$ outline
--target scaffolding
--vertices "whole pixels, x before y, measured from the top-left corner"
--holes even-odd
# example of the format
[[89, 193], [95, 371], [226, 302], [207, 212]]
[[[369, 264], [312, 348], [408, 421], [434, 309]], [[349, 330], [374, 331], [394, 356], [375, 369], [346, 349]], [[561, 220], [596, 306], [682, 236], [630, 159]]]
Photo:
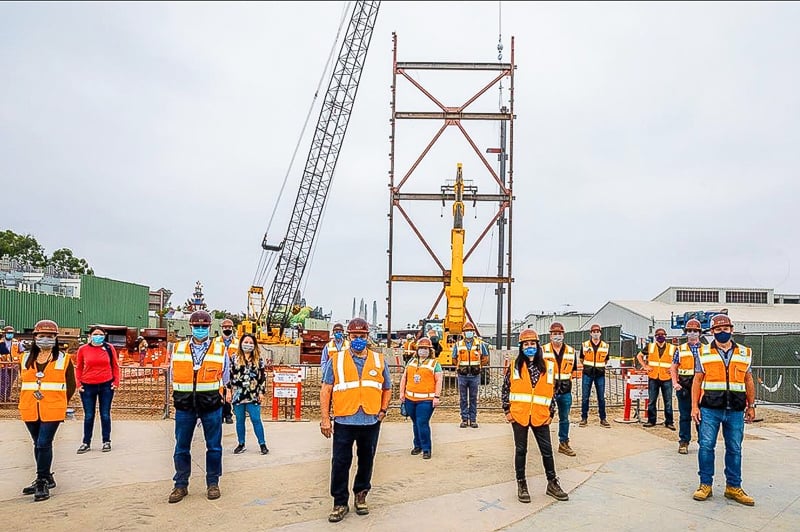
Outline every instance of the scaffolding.
[[[514, 116], [514, 38], [511, 39], [510, 62], [398, 62], [397, 35], [393, 33], [393, 75], [391, 89], [390, 149], [389, 190], [390, 195], [388, 260], [387, 341], [391, 340], [392, 328], [393, 284], [399, 282], [426, 283], [441, 283], [442, 287], [426, 318], [431, 318], [444, 295], [450, 279], [450, 270], [446, 268], [403, 206], [403, 202], [424, 201], [446, 202], [455, 200], [455, 193], [442, 187], [440, 192], [404, 192], [403, 187], [447, 129], [453, 127], [460, 131], [469, 146], [479, 159], [488, 174], [498, 186], [499, 193], [473, 193], [467, 197], [473, 202], [497, 203], [497, 211], [464, 255], [464, 265], [494, 225], [498, 226], [498, 276], [464, 275], [464, 284], [497, 284], [496, 293], [498, 297], [497, 321], [498, 333], [503, 322], [502, 294], [507, 294], [505, 302], [506, 345], [510, 349], [511, 331], [512, 236]], [[411, 75], [411, 71], [441, 71], [456, 76], [458, 72], [479, 71], [491, 72], [492, 79], [458, 106], [445, 105]], [[394, 258], [395, 219], [399, 213], [433, 259], [439, 271], [436, 275], [402, 274], [395, 271]], [[399, 120], [423, 120], [440, 122], [441, 126], [408, 169], [400, 170], [395, 157]], [[493, 121], [501, 125], [500, 148], [488, 148], [487, 153], [496, 153], [501, 169], [496, 171], [468, 132], [464, 122]], [[398, 80], [406, 80], [437, 107], [437, 111], [409, 111], [397, 109]], [[508, 107], [501, 101], [498, 112], [468, 111], [471, 105], [493, 87], [501, 87], [504, 79], [509, 81]], [[467, 318], [475, 323], [467, 308]], [[501, 335], [497, 334], [498, 348]]]

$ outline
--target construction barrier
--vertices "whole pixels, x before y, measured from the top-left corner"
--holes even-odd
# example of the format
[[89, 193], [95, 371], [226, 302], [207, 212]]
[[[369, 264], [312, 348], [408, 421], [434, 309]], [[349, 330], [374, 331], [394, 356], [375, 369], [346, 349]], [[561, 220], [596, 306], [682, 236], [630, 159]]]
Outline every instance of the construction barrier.
[[[640, 403], [641, 399], [645, 400], [643, 409], [646, 410], [648, 403], [648, 377], [646, 371], [627, 368], [622, 368], [622, 378], [625, 384], [625, 389], [623, 403], [623, 418], [617, 418], [614, 422], [623, 423], [639, 423]], [[635, 400], [636, 404], [636, 410], [632, 419], [631, 415], [632, 405]]]
[[[271, 417], [273, 421], [277, 421], [279, 416], [280, 404], [283, 401], [284, 411], [284, 419], [292, 419], [295, 421], [302, 421], [303, 378], [305, 371], [303, 367], [293, 366], [274, 366], [272, 372], [272, 404]], [[287, 405], [293, 405], [293, 415], [291, 415], [292, 409]]]

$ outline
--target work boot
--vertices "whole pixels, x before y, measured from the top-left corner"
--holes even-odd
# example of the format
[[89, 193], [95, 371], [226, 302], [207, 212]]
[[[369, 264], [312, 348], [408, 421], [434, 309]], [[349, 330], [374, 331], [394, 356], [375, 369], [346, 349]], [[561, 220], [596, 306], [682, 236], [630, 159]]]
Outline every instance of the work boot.
[[207, 487], [207, 499], [210, 500], [215, 500], [220, 498], [221, 494], [220, 490], [218, 485], [211, 485]]
[[475, 421], [471, 421], [470, 423], [470, 427], [473, 428], [478, 428], [479, 426], [477, 422]]
[[581, 418], [578, 425], [580, 426], [578, 427], [586, 427], [588, 424], [588, 420], [585, 418]]
[[736, 488], [727, 485], [724, 494], [725, 498], [733, 500], [741, 504], [748, 506], [754, 506], [755, 502], [753, 497], [749, 496], [741, 487], [736, 487]]
[[561, 488], [558, 480], [559, 479], [555, 478], [548, 481], [547, 489], [546, 494], [560, 501], [567, 501], [569, 498], [568, 494]]
[[266, 444], [260, 444], [260, 451], [262, 455], [265, 455], [269, 453], [269, 450]]
[[332, 510], [329, 514], [328, 519], [329, 522], [340, 522], [349, 511], [349, 506], [345, 505], [341, 505], [339, 506], [334, 506]]
[[411, 450], [410, 454], [413, 455], [418, 455], [422, 453], [422, 449], [418, 447], [415, 447]]
[[565, 440], [567, 441], [561, 442], [559, 444], [558, 452], [566, 455], [572, 457], [576, 456], [576, 454], [574, 450], [572, 450], [569, 444], [569, 440]]
[[175, 487], [172, 491], [169, 496], [168, 503], [175, 503], [179, 502], [188, 495], [188, 489], [185, 487]]
[[90, 451], [91, 449], [90, 445], [85, 443], [82, 443], [77, 450], [77, 454], [83, 454]]
[[104, 442], [102, 446], [102, 452], [110, 452], [112, 448], [111, 446], [111, 442]]
[[679, 446], [678, 451], [679, 454], [688, 454], [688, 446], [689, 446], [688, 442], [679, 442]]
[[431, 459], [431, 451], [423, 451], [422, 456], [423, 459]]
[[602, 419], [601, 421], [600, 419], [600, 425], [605, 428], [610, 428], [611, 425], [610, 424], [606, 419]]
[[711, 497], [713, 493], [711, 485], [704, 484], [700, 484], [696, 491], [695, 491], [693, 495], [693, 499], [699, 501], [704, 501]]
[[648, 421], [642, 425], [645, 428], [650, 428], [655, 426], [655, 423], [650, 421]]
[[[23, 488], [22, 493], [25, 495], [31, 495], [35, 493], [36, 485], [36, 479], [30, 485]], [[52, 474], [51, 474], [46, 477], [47, 483], [47, 488], [52, 489], [56, 487], [56, 483]]]
[[517, 492], [518, 500], [523, 503], [531, 503], [531, 498], [528, 490], [527, 483], [526, 479], [517, 480]]
[[366, 502], [367, 490], [363, 490], [355, 494], [355, 501], [354, 505], [355, 509], [357, 515], [365, 515], [369, 514], [369, 508]]
[[469, 422], [467, 420], [463, 420], [460, 425], [460, 428], [467, 428], [469, 426]]
[[34, 501], [41, 501], [46, 500], [50, 498], [49, 490], [47, 484], [47, 479], [42, 478], [38, 478], [35, 482]]
[[675, 431], [676, 429], [675, 425], [671, 423], [665, 423], [665, 427], [670, 430]]

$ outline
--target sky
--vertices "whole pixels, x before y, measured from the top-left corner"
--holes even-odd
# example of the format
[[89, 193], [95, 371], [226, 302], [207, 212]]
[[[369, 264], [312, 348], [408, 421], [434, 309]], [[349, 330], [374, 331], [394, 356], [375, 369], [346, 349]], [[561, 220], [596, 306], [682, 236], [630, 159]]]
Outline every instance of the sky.
[[[515, 102], [512, 319], [521, 319], [530, 312], [596, 311], [608, 300], [651, 299], [668, 286], [723, 286], [773, 288], [779, 293], [800, 293], [800, 250], [792, 237], [800, 195], [800, 80], [796, 52], [800, 47], [800, 3], [687, 3], [383, 2], [303, 289], [307, 303], [333, 313], [333, 320], [350, 319], [353, 299], [378, 302], [378, 321], [385, 324], [387, 287], [389, 127], [392, 75], [392, 31], [397, 32], [399, 61], [496, 61], [499, 31], [508, 61], [513, 34], [516, 54]], [[65, 246], [87, 259], [97, 275], [174, 291], [172, 304], [184, 302], [200, 279], [210, 308], [244, 311], [261, 255], [261, 243], [274, 210], [267, 240], [278, 244], [285, 234], [311, 138], [306, 134], [282, 195], [281, 186], [346, 5], [340, 2], [310, 3], [26, 3], [0, 2], [0, 183], [4, 197], [0, 228], [35, 236], [48, 252]], [[437, 193], [459, 163], [480, 192], [497, 192], [472, 151], [451, 127], [402, 191]], [[440, 259], [449, 263], [450, 205], [417, 203], [408, 210]], [[394, 283], [393, 325], [416, 322], [427, 313], [441, 288], [435, 284]], [[395, 220], [394, 273], [435, 275], [436, 266], [404, 221]], [[419, 72], [413, 76], [449, 105], [458, 105], [488, 78]], [[439, 125], [404, 121], [396, 133], [397, 168], [406, 170]], [[466, 275], [497, 274], [497, 233], [492, 229], [465, 265]], [[473, 285], [466, 305], [477, 322], [493, 322], [496, 311], [493, 285]], [[468, 248], [497, 211], [492, 204], [467, 205], [466, 228]], [[397, 82], [398, 110], [430, 110], [408, 82]], [[466, 124], [481, 149], [498, 145], [497, 123]], [[493, 89], [476, 103], [476, 110], [495, 111], [501, 96]]]

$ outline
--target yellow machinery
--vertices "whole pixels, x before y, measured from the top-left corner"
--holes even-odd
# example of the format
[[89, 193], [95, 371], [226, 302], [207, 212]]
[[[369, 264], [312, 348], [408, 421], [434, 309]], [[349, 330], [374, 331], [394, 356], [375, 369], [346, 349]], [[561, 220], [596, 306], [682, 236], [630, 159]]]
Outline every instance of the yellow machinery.
[[246, 318], [241, 322], [237, 328], [237, 333], [239, 337], [244, 334], [251, 334], [255, 336], [260, 345], [265, 345], [288, 344], [295, 343], [292, 339], [282, 335], [279, 327], [267, 328], [265, 322], [265, 314], [266, 303], [263, 293], [263, 287], [257, 286], [251, 286], [248, 292], [248, 305]]

